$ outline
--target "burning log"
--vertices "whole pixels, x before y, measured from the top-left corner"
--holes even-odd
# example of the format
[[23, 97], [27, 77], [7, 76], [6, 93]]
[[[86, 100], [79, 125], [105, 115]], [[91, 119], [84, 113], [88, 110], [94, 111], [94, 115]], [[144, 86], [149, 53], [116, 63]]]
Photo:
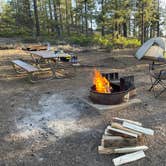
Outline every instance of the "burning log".
[[95, 69], [94, 71], [93, 84], [95, 85], [96, 91], [96, 92], [103, 93], [111, 93], [112, 87], [110, 86], [110, 82], [104, 77], [102, 75], [99, 71]]

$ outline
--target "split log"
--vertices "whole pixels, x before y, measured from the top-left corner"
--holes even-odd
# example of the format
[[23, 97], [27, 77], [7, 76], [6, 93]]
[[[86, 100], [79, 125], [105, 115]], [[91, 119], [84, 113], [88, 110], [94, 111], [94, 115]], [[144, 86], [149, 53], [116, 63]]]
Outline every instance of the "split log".
[[105, 155], [110, 154], [117, 154], [128, 153], [140, 151], [144, 151], [148, 149], [148, 147], [146, 146], [138, 146], [134, 147], [120, 148], [106, 148], [101, 145], [102, 146], [98, 146], [98, 153], [101, 154], [107, 154]]
[[142, 123], [139, 122], [126, 119], [118, 118], [119, 117], [114, 117], [111, 119], [115, 122], [120, 122], [121, 123], [126, 122], [140, 126], [142, 126]]
[[111, 127], [122, 130], [132, 133], [137, 134], [139, 136], [143, 135], [142, 134], [142, 133], [129, 129], [122, 126], [121, 124], [117, 123], [111, 123]]
[[120, 148], [114, 149], [114, 153], [127, 153], [134, 152], [142, 150], [144, 151], [148, 149], [148, 147], [146, 146], [138, 146], [134, 147], [130, 147]]
[[126, 138], [119, 136], [113, 136], [103, 135], [101, 142], [101, 145], [104, 147], [119, 147], [132, 146], [136, 146], [137, 144], [137, 139], [135, 138]]
[[123, 127], [125, 127], [129, 129], [134, 130], [138, 132], [140, 132], [144, 134], [150, 135], [154, 135], [154, 131], [151, 129], [146, 128], [132, 124], [127, 122], [123, 122]]
[[25, 47], [26, 50], [31, 51], [36, 51], [34, 50], [38, 51], [43, 50], [47, 50], [47, 46], [43, 45], [29, 45], [26, 49]]
[[112, 134], [108, 132], [110, 131], [106, 128], [104, 132], [104, 136], [105, 135], [111, 136]]
[[136, 138], [139, 136], [136, 134], [132, 133], [122, 130], [114, 128], [110, 126], [107, 127], [109, 133], [113, 134], [111, 135], [119, 136], [128, 137], [132, 137]]
[[138, 160], [145, 157], [145, 153], [142, 151], [139, 151], [132, 153], [121, 156], [114, 159], [113, 160], [114, 165], [117, 166], [127, 163]]
[[98, 146], [98, 153], [101, 154], [112, 154], [114, 152], [113, 149], [109, 148], [105, 148], [102, 146]]

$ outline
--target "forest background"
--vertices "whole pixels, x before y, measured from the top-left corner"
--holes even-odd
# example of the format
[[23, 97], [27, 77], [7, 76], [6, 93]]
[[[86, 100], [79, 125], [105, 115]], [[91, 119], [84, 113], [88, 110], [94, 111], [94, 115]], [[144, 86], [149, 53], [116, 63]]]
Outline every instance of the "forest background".
[[63, 43], [76, 44], [82, 46], [98, 45], [105, 48], [129, 48], [138, 47], [148, 39], [157, 36], [165, 36], [166, 30], [166, 2], [163, 0], [0, 0], [0, 37], [12, 37], [21, 38], [23, 42], [38, 42], [36, 41], [44, 42], [46, 41], [55, 44]]

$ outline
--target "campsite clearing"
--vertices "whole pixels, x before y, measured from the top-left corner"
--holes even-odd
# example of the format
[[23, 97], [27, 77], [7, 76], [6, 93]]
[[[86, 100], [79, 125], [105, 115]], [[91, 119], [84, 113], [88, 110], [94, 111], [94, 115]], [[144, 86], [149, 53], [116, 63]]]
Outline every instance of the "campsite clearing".
[[102, 70], [108, 70], [113, 69], [118, 71], [122, 75], [134, 75], [138, 96], [143, 102], [118, 111], [106, 111], [100, 112], [79, 100], [89, 94], [89, 88], [92, 84], [92, 75], [93, 67], [78, 67], [75, 77], [60, 79], [55, 79], [35, 84], [28, 83], [25, 79], [25, 75], [16, 75], [10, 62], [13, 59], [24, 59], [31, 63], [30, 57], [21, 50], [4, 50], [0, 51], [0, 102], [1, 100], [0, 109], [0, 165], [19, 166], [44, 166], [49, 165], [64, 166], [68, 165], [73, 166], [104, 166], [108, 166], [113, 165], [112, 160], [118, 155], [104, 156], [98, 155], [98, 146], [104, 129], [109, 123], [111, 117], [120, 117], [125, 119], [129, 119], [143, 123], [146, 127], [154, 130], [155, 134], [146, 139], [146, 144], [149, 148], [145, 158], [129, 164], [130, 166], [141, 165], [149, 165], [153, 166], [166, 164], [166, 160], [165, 156], [166, 152], [166, 115], [165, 111], [166, 105], [165, 99], [166, 93], [155, 99], [152, 92], [147, 91], [151, 84], [148, 73], [148, 65], [149, 61], [145, 60], [138, 61], [134, 56], [135, 50], [128, 49], [122, 50], [114, 50], [111, 54], [101, 50], [95, 50], [83, 52], [79, 52], [73, 49], [73, 53], [79, 57], [80, 63], [91, 66], [104, 66], [97, 69]]

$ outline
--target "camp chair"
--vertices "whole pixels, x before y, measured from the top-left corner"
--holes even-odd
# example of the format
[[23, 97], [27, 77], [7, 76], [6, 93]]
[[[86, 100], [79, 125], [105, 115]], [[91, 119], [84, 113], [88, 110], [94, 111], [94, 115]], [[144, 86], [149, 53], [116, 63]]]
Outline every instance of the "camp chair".
[[[162, 94], [162, 93], [166, 91], [166, 68], [164, 70], [163, 67], [166, 67], [166, 64], [166, 63], [162, 64], [164, 63], [155, 63], [153, 60], [152, 64], [149, 65], [149, 69], [151, 84], [152, 84], [150, 88], [149, 87], [149, 91], [153, 91], [154, 95], [156, 98]], [[161, 90], [158, 92], [157, 93], [157, 89], [160, 87]]]

